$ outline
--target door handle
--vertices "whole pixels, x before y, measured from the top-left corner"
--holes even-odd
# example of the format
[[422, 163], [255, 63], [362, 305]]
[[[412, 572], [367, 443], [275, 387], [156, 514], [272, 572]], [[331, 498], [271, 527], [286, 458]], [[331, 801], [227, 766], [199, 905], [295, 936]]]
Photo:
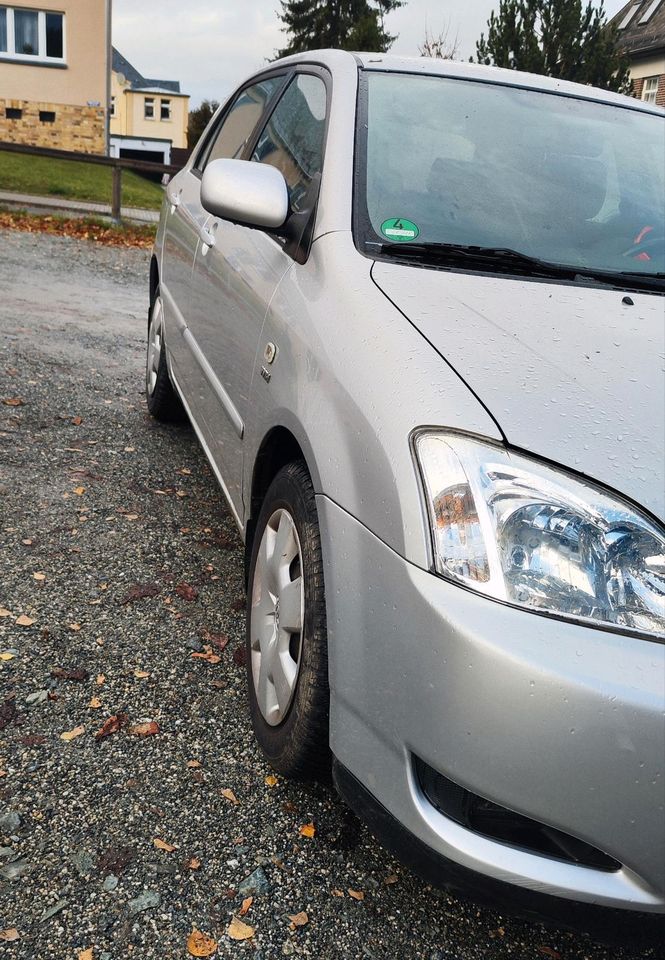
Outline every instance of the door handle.
[[176, 193], [166, 190], [168, 202], [174, 207], [178, 207], [181, 202], [181, 197], [182, 189]]
[[207, 247], [214, 247], [216, 240], [214, 233], [205, 227], [199, 229], [199, 234], [202, 244]]

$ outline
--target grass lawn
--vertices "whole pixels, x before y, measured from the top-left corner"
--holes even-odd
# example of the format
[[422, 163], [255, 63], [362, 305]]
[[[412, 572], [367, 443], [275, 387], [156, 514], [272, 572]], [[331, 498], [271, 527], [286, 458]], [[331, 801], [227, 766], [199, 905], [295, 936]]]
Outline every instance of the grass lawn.
[[[60, 197], [66, 199], [110, 203], [112, 192], [112, 169], [90, 163], [16, 154], [0, 151], [0, 190], [43, 196]], [[150, 209], [159, 209], [164, 194], [160, 185], [142, 178], [132, 171], [122, 171], [122, 205]]]

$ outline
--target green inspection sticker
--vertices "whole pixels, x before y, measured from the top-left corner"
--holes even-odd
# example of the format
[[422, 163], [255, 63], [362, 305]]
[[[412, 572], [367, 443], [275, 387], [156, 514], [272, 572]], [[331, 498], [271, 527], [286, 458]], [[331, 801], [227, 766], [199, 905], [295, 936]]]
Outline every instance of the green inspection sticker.
[[384, 221], [381, 225], [381, 233], [387, 238], [394, 242], [409, 242], [414, 240], [419, 236], [420, 231], [417, 225], [409, 220], [401, 218], [392, 218]]

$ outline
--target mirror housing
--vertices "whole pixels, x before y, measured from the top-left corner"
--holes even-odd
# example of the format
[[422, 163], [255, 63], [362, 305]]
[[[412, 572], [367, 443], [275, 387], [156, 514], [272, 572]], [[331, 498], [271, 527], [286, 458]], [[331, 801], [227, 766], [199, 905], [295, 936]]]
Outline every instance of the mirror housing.
[[277, 229], [283, 226], [289, 214], [289, 201], [287, 184], [282, 173], [274, 167], [257, 162], [232, 159], [218, 159], [209, 163], [203, 172], [201, 188], [201, 202], [205, 210], [217, 217], [250, 226], [272, 229]]

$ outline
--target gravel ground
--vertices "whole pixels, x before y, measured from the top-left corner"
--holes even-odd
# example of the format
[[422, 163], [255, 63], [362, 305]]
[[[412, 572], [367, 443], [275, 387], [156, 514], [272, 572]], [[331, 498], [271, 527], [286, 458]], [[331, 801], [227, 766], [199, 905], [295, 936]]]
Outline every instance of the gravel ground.
[[[603, 946], [585, 937], [505, 917], [427, 887], [392, 859], [325, 785], [306, 786], [273, 779], [251, 738], [241, 657], [244, 611], [241, 542], [190, 427], [165, 427], [149, 420], [142, 398], [148, 255], [144, 251], [107, 249], [84, 241], [0, 231], [0, 400], [22, 399], [23, 405], [0, 405], [0, 931], [16, 928], [18, 939], [0, 942], [0, 954], [15, 959], [185, 958], [192, 927], [209, 933], [219, 944], [216, 956], [347, 958], [454, 960], [491, 957], [608, 960], [663, 956], [658, 947]], [[254, 898], [242, 920], [256, 930], [252, 940], [233, 941], [226, 930], [248, 896]], [[114, 715], [121, 728], [101, 739], [94, 735]], [[299, 927], [288, 918], [304, 911], [308, 921]], [[313, 823], [313, 838], [299, 831]]]

